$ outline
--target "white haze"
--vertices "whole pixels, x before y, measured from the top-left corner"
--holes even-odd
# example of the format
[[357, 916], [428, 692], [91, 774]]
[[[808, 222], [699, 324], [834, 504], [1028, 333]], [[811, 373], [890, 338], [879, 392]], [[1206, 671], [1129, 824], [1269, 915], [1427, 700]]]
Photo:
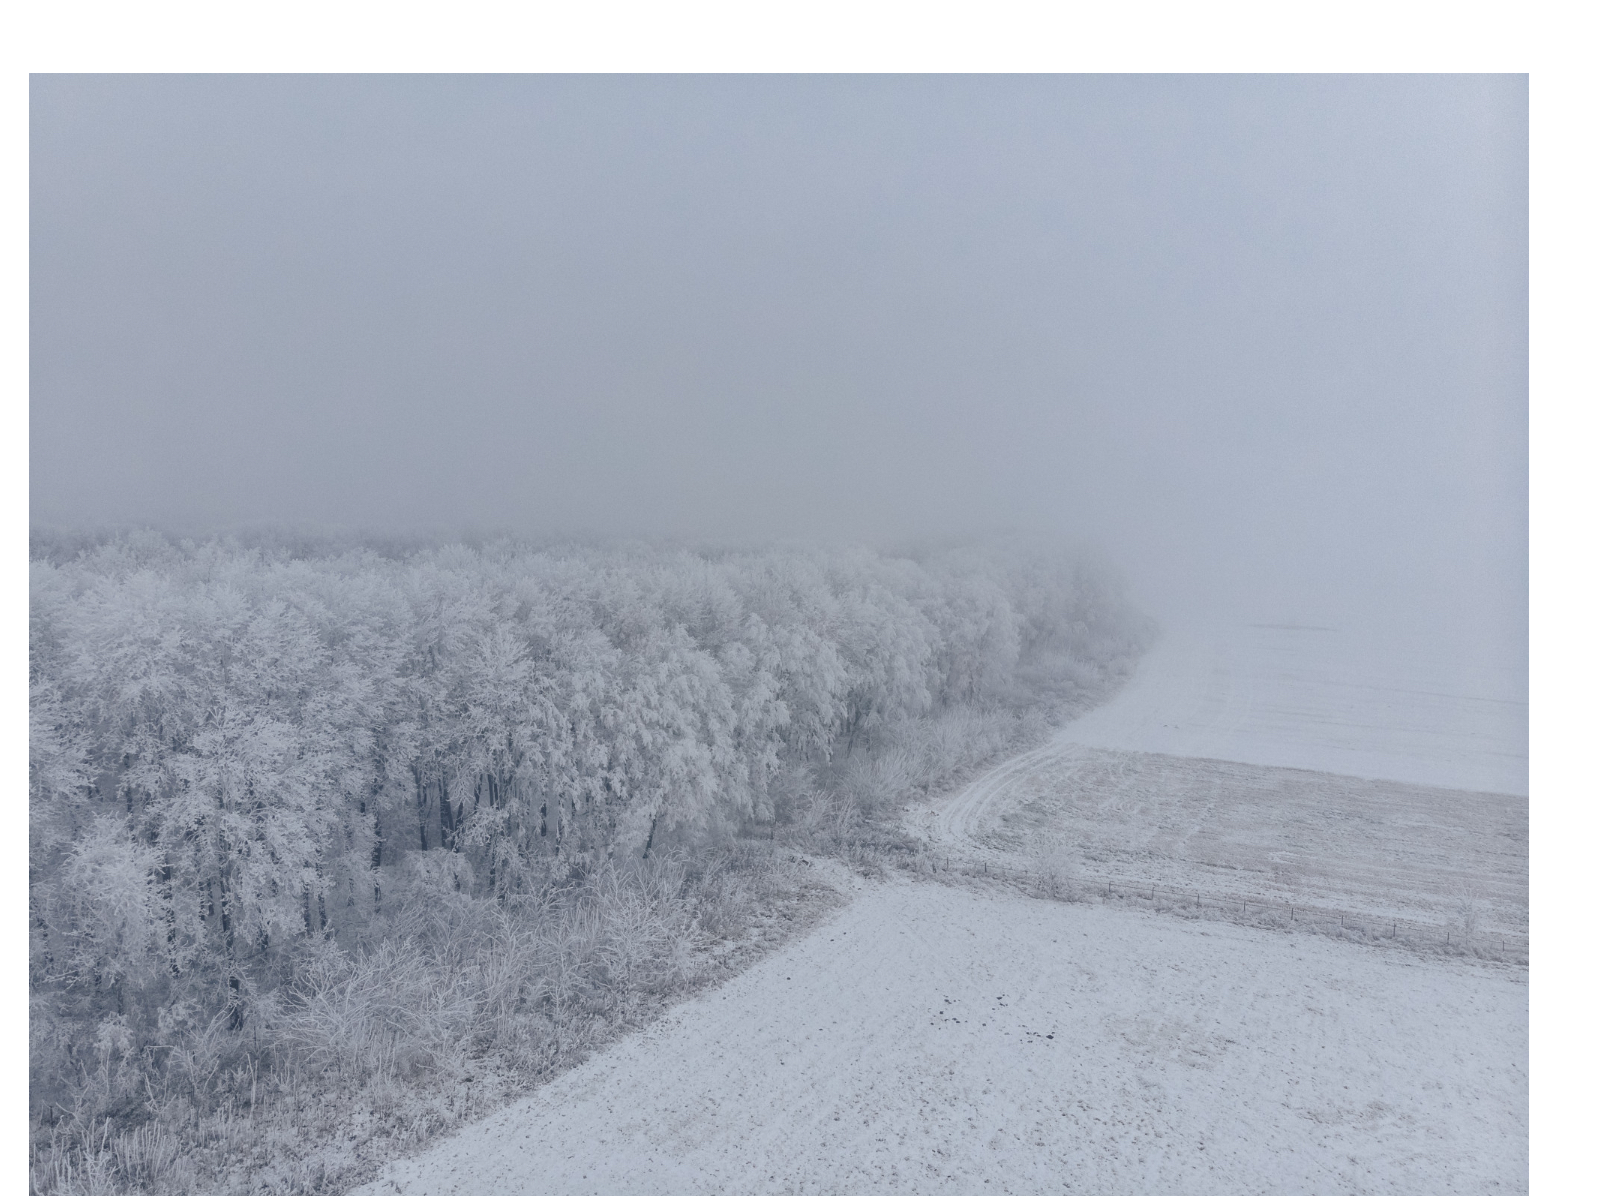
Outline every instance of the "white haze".
[[224, 527], [261, 523], [762, 541], [787, 538], [884, 542], [1021, 532], [1101, 543], [1165, 622], [1217, 616], [1374, 626], [1523, 684], [1526, 615], [1527, 85], [1524, 77], [953, 78], [35, 77], [31, 113], [31, 499], [35, 523]]

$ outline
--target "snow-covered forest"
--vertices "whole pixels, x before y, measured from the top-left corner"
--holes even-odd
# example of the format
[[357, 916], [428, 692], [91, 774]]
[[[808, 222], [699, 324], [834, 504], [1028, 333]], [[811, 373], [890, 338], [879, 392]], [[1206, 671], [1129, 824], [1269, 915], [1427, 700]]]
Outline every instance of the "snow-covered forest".
[[[299, 1118], [317, 1099], [459, 1070], [488, 1056], [524, 1086], [706, 975], [709, 955], [802, 885], [782, 864], [785, 845], [848, 855], [898, 799], [939, 788], [1106, 692], [1151, 637], [1151, 629], [1104, 567], [1032, 551], [963, 548], [894, 556], [864, 549], [684, 550], [260, 538], [195, 543], [148, 532], [104, 537], [35, 534], [31, 556], [30, 699], [31, 1103], [39, 1190], [208, 1188], [234, 1167], [268, 1168], [271, 1116]], [[278, 1179], [305, 1191], [320, 1185], [302, 1154]], [[433, 1131], [421, 1114], [403, 1131], [411, 1142]], [[240, 1146], [236, 1122], [247, 1115], [256, 1136]]]

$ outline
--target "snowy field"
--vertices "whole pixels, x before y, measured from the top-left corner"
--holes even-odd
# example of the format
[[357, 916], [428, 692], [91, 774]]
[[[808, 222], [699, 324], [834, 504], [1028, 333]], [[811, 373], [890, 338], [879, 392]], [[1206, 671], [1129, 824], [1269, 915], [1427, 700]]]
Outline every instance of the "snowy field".
[[362, 1194], [834, 1192], [1332, 1193], [1522, 1191], [1526, 1165], [1526, 994], [1522, 970], [1428, 959], [1319, 938], [899, 881], [872, 885], [816, 934], [415, 1160], [394, 1165]]
[[[389, 1169], [362, 1193], [924, 1192], [1257, 1193], [1524, 1191], [1528, 1180], [1527, 975], [1525, 968], [1425, 955], [1304, 934], [902, 880], [853, 885], [854, 902], [816, 933], [456, 1138]], [[1171, 884], [1206, 883], [1443, 923], [1460, 892], [1473, 891], [1496, 931], [1525, 928], [1523, 706], [1447, 688], [1398, 660], [1349, 680], [1354, 652], [1327, 648], [1326, 633], [1250, 627], [1219, 638], [1164, 643], [1116, 700], [915, 818], [950, 851], [1022, 858], [1030, 838], [1070, 842], [1077, 867]]]
[[1527, 794], [1527, 709], [1524, 680], [1413, 642], [1362, 637], [1344, 630], [1276, 625], [1244, 625], [1203, 633], [1172, 632], [1139, 662], [1136, 678], [1114, 701], [1086, 714], [1064, 730], [1065, 741], [1091, 747], [1214, 759], [1398, 781], [1437, 788]]
[[1048, 865], [1064, 883], [1096, 892], [1120, 890], [1155, 902], [1203, 902], [1274, 911], [1321, 922], [1351, 916], [1354, 925], [1440, 946], [1464, 939], [1521, 957], [1529, 949], [1528, 804], [1525, 798], [1226, 761], [1084, 747], [1065, 733], [1040, 749], [1015, 757], [948, 800], [910, 810], [910, 827], [939, 858], [1013, 876]]
[[[1052, 741], [997, 768], [949, 799], [911, 810], [910, 824], [934, 850], [987, 862], [1012, 874], [1035, 866], [1044, 846], [1067, 879], [1098, 891], [1114, 886], [1148, 896], [1311, 911], [1444, 944], [1464, 936], [1518, 953], [1528, 950], [1528, 802], [1524, 795], [1524, 706], [1508, 699], [1458, 696], [1460, 675], [1416, 654], [1376, 653], [1331, 631], [1242, 626], [1210, 637], [1173, 637], [1155, 647], [1117, 698], [1067, 726]], [[1476, 675], [1476, 686], [1487, 693], [1509, 690]]]
[[1471, 933], [1523, 950], [1528, 938], [1528, 812], [1524, 798], [1353, 778], [1325, 773], [1151, 754], [1066, 747], [1007, 774], [984, 808], [992, 817], [969, 827], [972, 840], [1024, 868], [1040, 840], [1057, 843], [1077, 883], [1097, 888], [1107, 884], [1151, 894], [1200, 895], [1206, 900], [1335, 911], [1370, 927], [1388, 924], [1435, 935]]

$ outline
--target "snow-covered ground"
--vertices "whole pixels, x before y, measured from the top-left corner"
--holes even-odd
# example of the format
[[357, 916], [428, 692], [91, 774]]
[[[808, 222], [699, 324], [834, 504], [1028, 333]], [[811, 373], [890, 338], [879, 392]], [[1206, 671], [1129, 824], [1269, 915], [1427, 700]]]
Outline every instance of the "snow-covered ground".
[[[1381, 653], [1320, 628], [1243, 627], [1205, 636], [1174, 636], [1155, 647], [1116, 699], [1063, 728], [1049, 743], [1002, 764], [954, 796], [909, 812], [910, 823], [935, 850], [987, 861], [1012, 872], [1027, 867], [1045, 844], [1059, 867], [1080, 883], [1202, 900], [1308, 907], [1445, 940], [1470, 928], [1517, 952], [1528, 940], [1528, 802], [1524, 794], [1524, 705], [1509, 699], [1458, 696], [1459, 674], [1417, 654]], [[1511, 686], [1483, 684], [1482, 691], [1512, 692]]]
[[413, 1161], [395, 1164], [362, 1194], [597, 1193], [1085, 1192], [1094, 1194], [1522, 1191], [1526, 1166], [1526, 1000], [1522, 970], [1437, 960], [1319, 938], [900, 881], [873, 885], [817, 933]]
[[1177, 756], [1090, 749], [1064, 743], [1054, 753], [1037, 755], [993, 784], [974, 819], [969, 812], [946, 819], [980, 849], [1013, 868], [1026, 866], [1040, 841], [1050, 842], [1079, 883], [1208, 900], [1303, 907], [1353, 916], [1362, 926], [1391, 925], [1436, 938], [1463, 933], [1466, 913], [1494, 945], [1524, 950], [1528, 934], [1528, 812], [1525, 798]]
[[[1525, 969], [1412, 954], [1323, 937], [899, 880], [852, 884], [856, 899], [820, 930], [457, 1137], [389, 1169], [362, 1193], [927, 1192], [1245, 1193], [1524, 1191], [1527, 1183], [1527, 1002]], [[1438, 913], [1450, 893], [1472, 887], [1523, 917], [1524, 713], [1511, 693], [1465, 692], [1396, 657], [1373, 658], [1307, 629], [1245, 628], [1206, 639], [1167, 640], [1117, 699], [1036, 752], [1007, 763], [923, 816], [923, 826], [955, 849], [1019, 852], [1027, 830], [1094, 847], [1082, 867], [1137, 864], [1311, 888], [1340, 900]]]
[[1092, 747], [1215, 759], [1399, 781], [1440, 788], [1526, 795], [1528, 723], [1523, 677], [1478, 667], [1436, 649], [1401, 640], [1366, 638], [1348, 630], [1284, 625], [1240, 625], [1202, 632], [1171, 632], [1144, 657], [1132, 682], [1112, 701], [1074, 721], [1063, 733], [1066, 741]]

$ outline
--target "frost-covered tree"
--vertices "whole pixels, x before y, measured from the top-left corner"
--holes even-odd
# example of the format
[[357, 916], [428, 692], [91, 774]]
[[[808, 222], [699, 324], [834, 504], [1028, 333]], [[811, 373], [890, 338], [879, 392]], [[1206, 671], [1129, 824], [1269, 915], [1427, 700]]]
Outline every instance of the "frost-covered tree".
[[1135, 653], [1148, 630], [1101, 569], [1038, 556], [948, 552], [912, 557], [807, 548], [705, 553], [638, 548], [541, 550], [517, 544], [373, 546], [270, 539], [189, 543], [144, 533], [99, 539], [34, 536], [30, 620], [30, 954], [36, 1099], [115, 1057], [142, 1076], [172, 1066], [198, 1037], [269, 1030], [284, 985], [448, 903], [505, 903], [624, 858], [642, 862], [780, 819], [834, 791], [850, 801], [925, 785], [1001, 747], [1020, 710], [1100, 682]]

